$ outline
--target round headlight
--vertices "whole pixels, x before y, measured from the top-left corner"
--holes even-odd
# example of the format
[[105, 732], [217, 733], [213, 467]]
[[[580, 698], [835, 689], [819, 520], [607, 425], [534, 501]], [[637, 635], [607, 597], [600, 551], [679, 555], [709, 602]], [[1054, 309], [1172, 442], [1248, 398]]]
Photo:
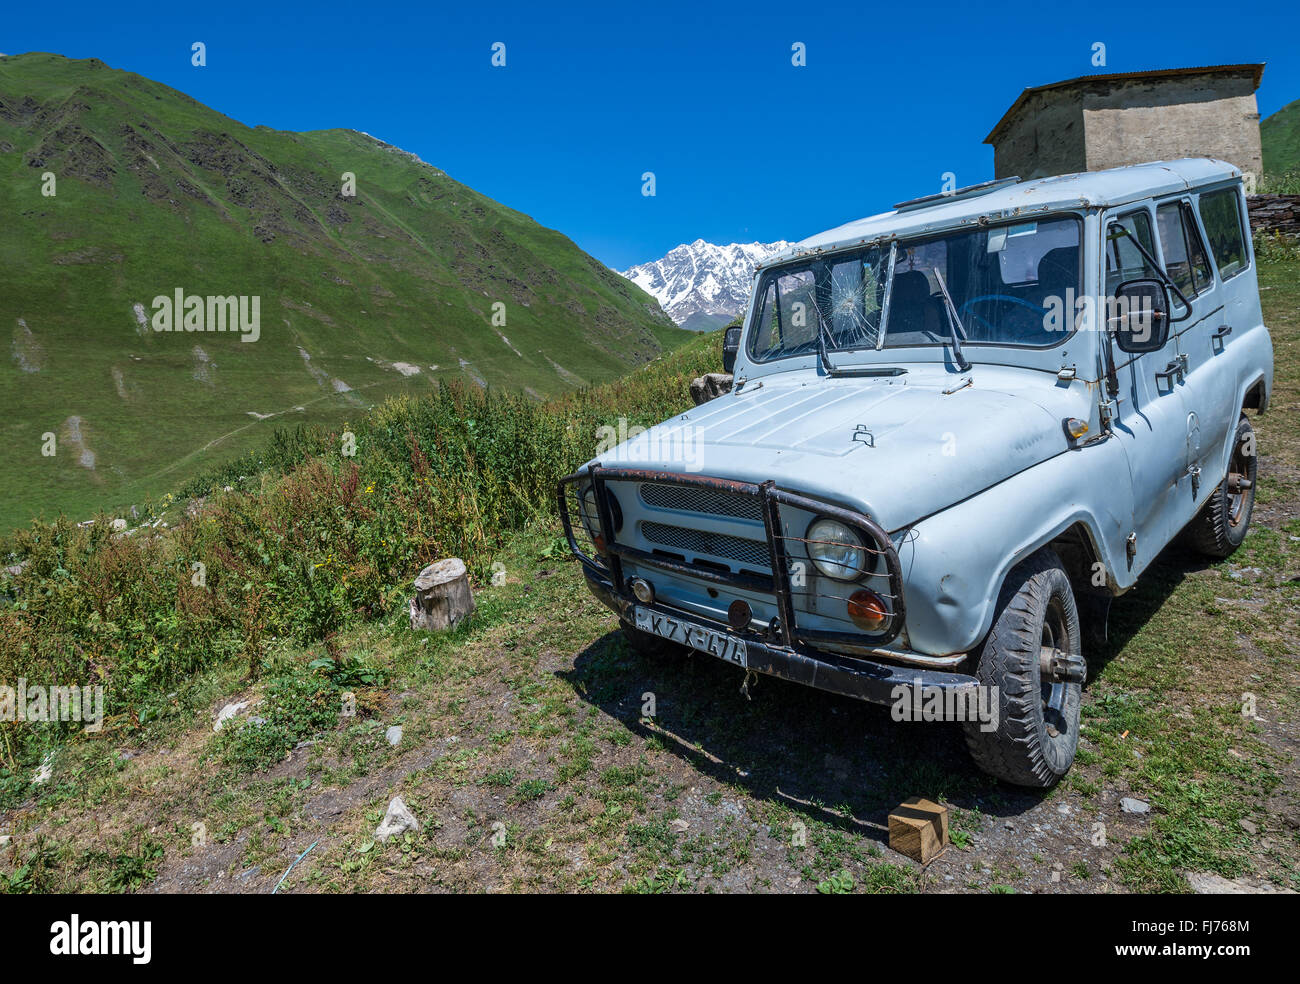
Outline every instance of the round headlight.
[[829, 519], [818, 519], [811, 524], [806, 533], [807, 547], [810, 558], [821, 573], [836, 580], [851, 581], [861, 577], [867, 570], [867, 553], [858, 535], [845, 524]]

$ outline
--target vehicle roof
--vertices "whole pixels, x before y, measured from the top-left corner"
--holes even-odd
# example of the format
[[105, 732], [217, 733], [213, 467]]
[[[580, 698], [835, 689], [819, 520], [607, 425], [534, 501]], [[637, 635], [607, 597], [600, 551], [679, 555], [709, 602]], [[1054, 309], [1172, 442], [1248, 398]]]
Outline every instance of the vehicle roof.
[[1097, 171], [1031, 179], [991, 187], [988, 191], [963, 197], [959, 189], [951, 200], [938, 199], [933, 205], [896, 207], [891, 211], [859, 219], [802, 240], [760, 265], [766, 267], [808, 254], [851, 247], [884, 238], [922, 234], [928, 231], [979, 223], [1072, 209], [1109, 207], [1241, 177], [1240, 169], [1226, 162], [1210, 158], [1187, 158], [1169, 161], [1158, 161]]

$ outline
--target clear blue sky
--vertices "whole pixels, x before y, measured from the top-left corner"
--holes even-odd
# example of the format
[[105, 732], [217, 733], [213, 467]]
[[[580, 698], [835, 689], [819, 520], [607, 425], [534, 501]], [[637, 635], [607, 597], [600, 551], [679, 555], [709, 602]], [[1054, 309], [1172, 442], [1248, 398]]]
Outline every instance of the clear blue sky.
[[[409, 4], [312, 2], [150, 5], [76, 0], [64, 4], [9, 3], [0, 28], [0, 52], [49, 51], [79, 58], [95, 57], [170, 85], [240, 121], [284, 129], [357, 128], [405, 148], [471, 186], [567, 234], [599, 259], [617, 268], [658, 257], [680, 242], [794, 239], [935, 190], [948, 170], [964, 185], [992, 177], [992, 150], [981, 141], [1022, 88], [1088, 73], [1255, 61], [1268, 62], [1257, 98], [1263, 116], [1300, 97], [1300, 2], [1257, 0], [1249, 4], [1015, 3], [675, 3], [559, 5], [548, 3]], [[190, 66], [190, 44], [207, 44], [207, 68]], [[657, 176], [657, 196], [641, 196], [641, 174], [649, 169]], [[506, 43], [506, 68], [490, 66], [491, 44]], [[807, 67], [791, 66], [792, 43], [806, 43]], [[1093, 42], [1106, 44], [1106, 67], [1091, 65]]]

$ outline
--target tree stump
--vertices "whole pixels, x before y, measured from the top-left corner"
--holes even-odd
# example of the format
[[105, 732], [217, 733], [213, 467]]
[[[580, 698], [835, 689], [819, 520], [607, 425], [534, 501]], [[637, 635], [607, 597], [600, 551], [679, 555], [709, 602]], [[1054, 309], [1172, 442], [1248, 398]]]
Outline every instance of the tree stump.
[[459, 558], [448, 558], [429, 565], [420, 572], [414, 583], [416, 594], [410, 601], [410, 623], [413, 630], [438, 631], [452, 627], [474, 611], [474, 603], [465, 565]]

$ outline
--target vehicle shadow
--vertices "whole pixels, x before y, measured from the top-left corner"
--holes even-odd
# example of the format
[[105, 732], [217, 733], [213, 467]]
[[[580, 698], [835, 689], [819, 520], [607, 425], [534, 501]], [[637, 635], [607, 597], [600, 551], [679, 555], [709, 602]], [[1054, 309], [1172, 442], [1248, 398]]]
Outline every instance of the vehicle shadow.
[[[980, 772], [968, 756], [960, 724], [893, 721], [890, 710], [763, 675], [749, 682], [749, 698], [742, 694], [743, 670], [703, 655], [686, 653], [656, 660], [630, 653], [617, 630], [601, 637], [576, 655], [572, 670], [557, 671], [577, 695], [642, 737], [656, 736], [669, 752], [718, 782], [740, 787], [756, 798], [778, 803], [834, 827], [887, 844], [887, 813], [908, 797], [920, 795], [1004, 819], [1014, 819], [1041, 803], [1046, 793], [1005, 785]], [[1174, 545], [1153, 562], [1137, 587], [1111, 605], [1109, 641], [1089, 649], [1090, 682], [1147, 622], [1189, 572], [1206, 566], [1198, 557]], [[642, 719], [642, 707], [649, 694], [654, 700], [653, 723]]]
[[[745, 671], [698, 653], [648, 660], [628, 651], [619, 632], [610, 632], [576, 655], [573, 669], [560, 672], [578, 695], [641, 737], [656, 736], [669, 752], [719, 783], [742, 788], [755, 798], [782, 804], [810, 818], [885, 844], [888, 812], [910, 796], [918, 795], [998, 815], [1019, 815], [1041, 800], [1041, 794], [1000, 785], [977, 771], [967, 756], [959, 724], [894, 722], [888, 709], [764, 676], [749, 679], [749, 698], [740, 692]], [[655, 712], [652, 724], [640, 717], [646, 695], [654, 695]]]

